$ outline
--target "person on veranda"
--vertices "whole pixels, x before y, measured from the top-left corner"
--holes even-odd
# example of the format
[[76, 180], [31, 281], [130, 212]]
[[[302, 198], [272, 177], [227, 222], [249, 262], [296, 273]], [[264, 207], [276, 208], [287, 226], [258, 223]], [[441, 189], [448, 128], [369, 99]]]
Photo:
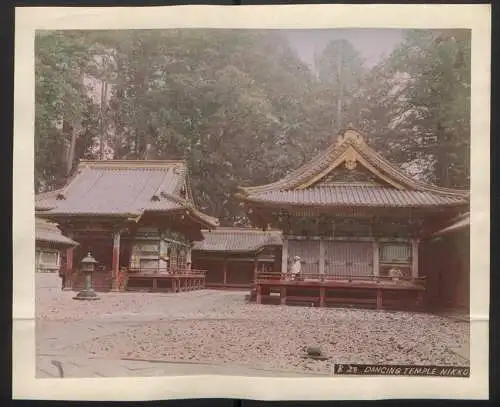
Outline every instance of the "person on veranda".
[[293, 265], [292, 263], [291, 271], [292, 279], [295, 280], [299, 280], [301, 276], [301, 259], [299, 256], [295, 256], [293, 260]]

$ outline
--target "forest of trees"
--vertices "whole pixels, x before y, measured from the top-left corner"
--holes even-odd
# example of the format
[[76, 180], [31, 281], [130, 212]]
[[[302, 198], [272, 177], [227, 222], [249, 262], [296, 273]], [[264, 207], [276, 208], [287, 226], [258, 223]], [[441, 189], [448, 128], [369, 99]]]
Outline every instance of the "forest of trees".
[[197, 203], [202, 210], [220, 219], [223, 226], [246, 223], [240, 206], [232, 197], [238, 185], [247, 186], [275, 181], [311, 158], [328, 145], [339, 131], [350, 124], [362, 132], [373, 147], [413, 176], [447, 187], [469, 188], [470, 110], [470, 32], [466, 30], [423, 30], [407, 31], [401, 44], [374, 67], [367, 67], [358, 51], [346, 40], [332, 40], [315, 59], [314, 70], [302, 61], [284, 36], [275, 30], [178, 30], [83, 31], [41, 32], [36, 39], [35, 191], [40, 192], [60, 187], [71, 174], [80, 159], [186, 159]]

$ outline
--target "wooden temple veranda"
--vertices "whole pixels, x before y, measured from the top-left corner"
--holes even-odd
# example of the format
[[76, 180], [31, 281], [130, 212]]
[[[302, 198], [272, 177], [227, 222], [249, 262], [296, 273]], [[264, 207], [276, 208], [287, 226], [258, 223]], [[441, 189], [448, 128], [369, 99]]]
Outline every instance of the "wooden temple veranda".
[[98, 262], [98, 269], [93, 276], [93, 286], [97, 291], [122, 290], [171, 291], [175, 292], [203, 288], [205, 284], [205, 271], [193, 268], [191, 264], [191, 251], [194, 241], [202, 239], [201, 229], [214, 229], [218, 223], [217, 219], [206, 215], [198, 210], [193, 201], [186, 164], [181, 161], [129, 161], [112, 160], [108, 161], [81, 161], [74, 175], [63, 188], [37, 195], [35, 207], [37, 217], [56, 222], [64, 235], [77, 242], [79, 246], [66, 248], [64, 269], [66, 288], [77, 290], [83, 286], [83, 276], [79, 271], [80, 260], [90, 252]]
[[[374, 151], [355, 130], [349, 129], [340, 135], [337, 141], [315, 158], [279, 181], [266, 185], [251, 187], [241, 187], [237, 196], [246, 206], [249, 218], [263, 231], [271, 227], [283, 231], [280, 273], [258, 272], [252, 297], [257, 303], [271, 302], [285, 304], [299, 303], [319, 306], [334, 305], [352, 305], [378, 308], [400, 308], [423, 309], [427, 300], [428, 280], [434, 285], [447, 283], [434, 281], [422, 267], [420, 245], [451, 220], [469, 210], [469, 192], [443, 188], [413, 180]], [[301, 278], [292, 280], [289, 275], [291, 261], [296, 256], [300, 256], [302, 269]], [[425, 264], [433, 263], [440, 255], [438, 250], [425, 260]], [[454, 278], [452, 269], [447, 278]]]

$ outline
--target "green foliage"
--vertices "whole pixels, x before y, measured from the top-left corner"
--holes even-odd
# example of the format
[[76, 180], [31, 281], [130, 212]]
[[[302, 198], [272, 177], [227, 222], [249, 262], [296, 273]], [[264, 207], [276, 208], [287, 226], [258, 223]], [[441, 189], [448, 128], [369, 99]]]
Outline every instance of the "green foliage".
[[[68, 158], [71, 163], [83, 157], [98, 158], [95, 152], [98, 141], [103, 138], [116, 159], [186, 159], [190, 168], [193, 191], [202, 210], [220, 218], [225, 225], [239, 224], [247, 221], [239, 205], [232, 197], [238, 185], [256, 185], [276, 180], [305, 162], [326, 146], [340, 129], [350, 123], [365, 132], [376, 148], [402, 165], [420, 157], [437, 163], [423, 171], [442, 185], [467, 186], [468, 170], [462, 155], [468, 145], [470, 126], [470, 38], [462, 31], [410, 32], [404, 42], [386, 59], [372, 69], [368, 69], [353, 46], [348, 41], [333, 41], [315, 58], [316, 72], [302, 62], [278, 31], [222, 30], [152, 30], [64, 32], [51, 32], [37, 35], [36, 51], [36, 188], [57, 186], [65, 180]], [[100, 105], [90, 98], [83, 77], [98, 85], [105, 80], [111, 92], [101, 121]], [[73, 157], [67, 157], [68, 146], [71, 142], [71, 126], [80, 127]], [[406, 78], [403, 85], [397, 85], [401, 78]]]
[[470, 32], [463, 30], [416, 30], [408, 32], [403, 42], [389, 57], [371, 71], [366, 80], [366, 87], [361, 95], [359, 104], [365, 107], [362, 127], [376, 138], [379, 148], [396, 161], [401, 163], [416, 159], [425, 159], [430, 164], [425, 172], [428, 179], [442, 186], [461, 188], [466, 188], [469, 184], [470, 114], [470, 71], [471, 67], [470, 52]]
[[[35, 189], [40, 190], [47, 186], [59, 185], [63, 183], [66, 175], [67, 145], [70, 141], [71, 135], [70, 125], [80, 123], [85, 117], [90, 118], [88, 109], [91, 105], [82, 78], [86, 68], [90, 64], [92, 55], [79, 32], [56, 32], [52, 33], [40, 32], [36, 37], [35, 74], [36, 78], [35, 101], [36, 99], [35, 118]], [[88, 138], [82, 144], [88, 144]]]

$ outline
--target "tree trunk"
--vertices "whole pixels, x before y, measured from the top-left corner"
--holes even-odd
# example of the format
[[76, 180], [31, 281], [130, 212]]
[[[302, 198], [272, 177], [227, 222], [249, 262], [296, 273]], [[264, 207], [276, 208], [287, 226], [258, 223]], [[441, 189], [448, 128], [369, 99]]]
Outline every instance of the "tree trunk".
[[337, 128], [339, 132], [343, 126], [342, 120], [342, 116], [344, 92], [343, 69], [343, 50], [341, 47], [340, 58], [338, 65], [338, 73], [339, 89], [339, 93], [337, 97]]
[[108, 85], [106, 81], [102, 80], [101, 83], [101, 89], [100, 112], [100, 159], [103, 160], [104, 158], [105, 130], [106, 132], [105, 122], [105, 118], [107, 98], [108, 93], [107, 90], [107, 85]]
[[70, 174], [72, 170], [75, 157], [75, 153], [76, 141], [78, 136], [78, 132], [77, 127], [73, 125], [68, 122], [63, 122], [63, 130], [65, 134], [69, 134], [70, 140], [65, 161], [66, 161], [66, 175]]
[[444, 129], [438, 126], [437, 130], [436, 161], [435, 175], [437, 185], [444, 187], [449, 187], [449, 179], [448, 174], [449, 162], [447, 152], [446, 133], [445, 135]]

